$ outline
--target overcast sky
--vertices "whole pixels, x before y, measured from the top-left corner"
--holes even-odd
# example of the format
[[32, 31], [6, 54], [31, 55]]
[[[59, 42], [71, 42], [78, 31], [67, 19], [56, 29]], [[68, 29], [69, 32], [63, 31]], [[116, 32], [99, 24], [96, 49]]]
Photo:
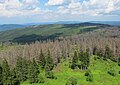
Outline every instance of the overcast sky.
[[119, 21], [120, 19], [120, 0], [0, 0], [0, 24], [5, 23], [28, 23], [45, 22], [62, 21]]

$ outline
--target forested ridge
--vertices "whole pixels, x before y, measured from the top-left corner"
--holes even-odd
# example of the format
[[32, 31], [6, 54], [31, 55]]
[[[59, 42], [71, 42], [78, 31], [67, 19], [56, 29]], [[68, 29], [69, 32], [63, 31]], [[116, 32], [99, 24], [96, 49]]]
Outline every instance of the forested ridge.
[[119, 85], [120, 73], [120, 29], [117, 27], [113, 28], [107, 29], [98, 29], [94, 31], [91, 31], [80, 34], [70, 36], [60, 37], [58, 39], [42, 41], [38, 41], [28, 44], [27, 43], [23, 45], [14, 43], [1, 43], [0, 50], [0, 85], [28, 85], [32, 84], [39, 85], [110, 85], [114, 84], [115, 85]]
[[[93, 23], [85, 22], [85, 23], [69, 24], [55, 24], [43, 25], [39, 25], [31, 26], [20, 29], [21, 28], [17, 29], [16, 29], [5, 31], [0, 32], [0, 42], [14, 42], [21, 43], [26, 44], [24, 43], [29, 43], [37, 41], [43, 41], [48, 39], [52, 40], [56, 39], [60, 37], [70, 36], [79, 34], [92, 31], [99, 29], [105, 29], [114, 28], [114, 26], [109, 25], [105, 24]], [[117, 27], [116, 25], [115, 27]]]

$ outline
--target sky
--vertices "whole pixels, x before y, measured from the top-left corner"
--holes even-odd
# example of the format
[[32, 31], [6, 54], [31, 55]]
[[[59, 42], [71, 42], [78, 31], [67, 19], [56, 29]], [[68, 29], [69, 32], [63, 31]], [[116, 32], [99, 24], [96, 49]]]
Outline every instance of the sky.
[[0, 24], [6, 24], [10, 23], [14, 24], [19, 23], [31, 23], [48, 22], [67, 21], [119, 21], [120, 19], [120, 0], [0, 0]]

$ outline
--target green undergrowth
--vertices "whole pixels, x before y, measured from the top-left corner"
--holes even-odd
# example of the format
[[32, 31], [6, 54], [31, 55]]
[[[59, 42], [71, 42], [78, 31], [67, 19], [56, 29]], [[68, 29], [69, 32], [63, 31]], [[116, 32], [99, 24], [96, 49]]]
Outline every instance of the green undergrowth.
[[[88, 69], [90, 70], [93, 75], [93, 82], [86, 81], [86, 77], [85, 75], [86, 71], [82, 71], [78, 69], [74, 70], [71, 69], [69, 64], [69, 61], [63, 61], [63, 62], [58, 64], [54, 69], [53, 71], [55, 75], [58, 78], [56, 79], [49, 79], [45, 78], [45, 83], [35, 84], [31, 84], [34, 85], [66, 85], [67, 80], [71, 77], [73, 77], [77, 79], [78, 80], [77, 85], [120, 85], [120, 73], [119, 75], [120, 68], [117, 63], [110, 60], [109, 59], [105, 61], [106, 60], [98, 59], [94, 60], [93, 56], [94, 57], [93, 55], [90, 60], [90, 65]], [[110, 76], [112, 75], [108, 74], [108, 72], [110, 69], [114, 69], [116, 73], [116, 75], [114, 76]], [[30, 81], [25, 81], [27, 82], [24, 82], [20, 85], [30, 85], [29, 82]], [[41, 73], [44, 76], [45, 72], [44, 74], [44, 70], [42, 70]]]

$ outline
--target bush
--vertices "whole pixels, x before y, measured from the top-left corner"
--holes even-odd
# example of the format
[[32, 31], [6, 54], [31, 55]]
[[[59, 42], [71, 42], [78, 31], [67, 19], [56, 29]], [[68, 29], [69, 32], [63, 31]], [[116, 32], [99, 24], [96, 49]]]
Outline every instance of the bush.
[[77, 66], [72, 64], [71, 67], [71, 69], [75, 69], [75, 66]]
[[87, 76], [86, 81], [88, 81], [92, 82], [93, 80], [93, 75], [89, 69], [87, 72], [86, 70], [85, 76]]
[[39, 78], [39, 83], [44, 83], [45, 81], [45, 79], [41, 74]]
[[15, 78], [12, 82], [12, 85], [20, 85], [20, 81], [16, 79]]
[[51, 71], [47, 71], [46, 73], [46, 77], [52, 79], [58, 79], [53, 75], [55, 74]]
[[110, 69], [108, 72], [108, 74], [110, 74], [112, 76], [116, 76], [116, 71], [114, 69]]
[[88, 76], [90, 74], [87, 72], [86, 71], [85, 76]]
[[97, 57], [94, 57], [94, 60], [97, 60]]
[[93, 75], [91, 74], [89, 74], [86, 79], [86, 81], [93, 82]]
[[118, 73], [120, 74], [120, 70]]
[[118, 66], [120, 66], [120, 63], [118, 63]]
[[94, 56], [94, 60], [100, 59], [100, 57], [98, 56]]
[[88, 69], [85, 74], [85, 76], [89, 76], [91, 73]]
[[77, 79], [72, 77], [70, 78], [69, 78], [66, 84], [67, 85], [77, 85]]

